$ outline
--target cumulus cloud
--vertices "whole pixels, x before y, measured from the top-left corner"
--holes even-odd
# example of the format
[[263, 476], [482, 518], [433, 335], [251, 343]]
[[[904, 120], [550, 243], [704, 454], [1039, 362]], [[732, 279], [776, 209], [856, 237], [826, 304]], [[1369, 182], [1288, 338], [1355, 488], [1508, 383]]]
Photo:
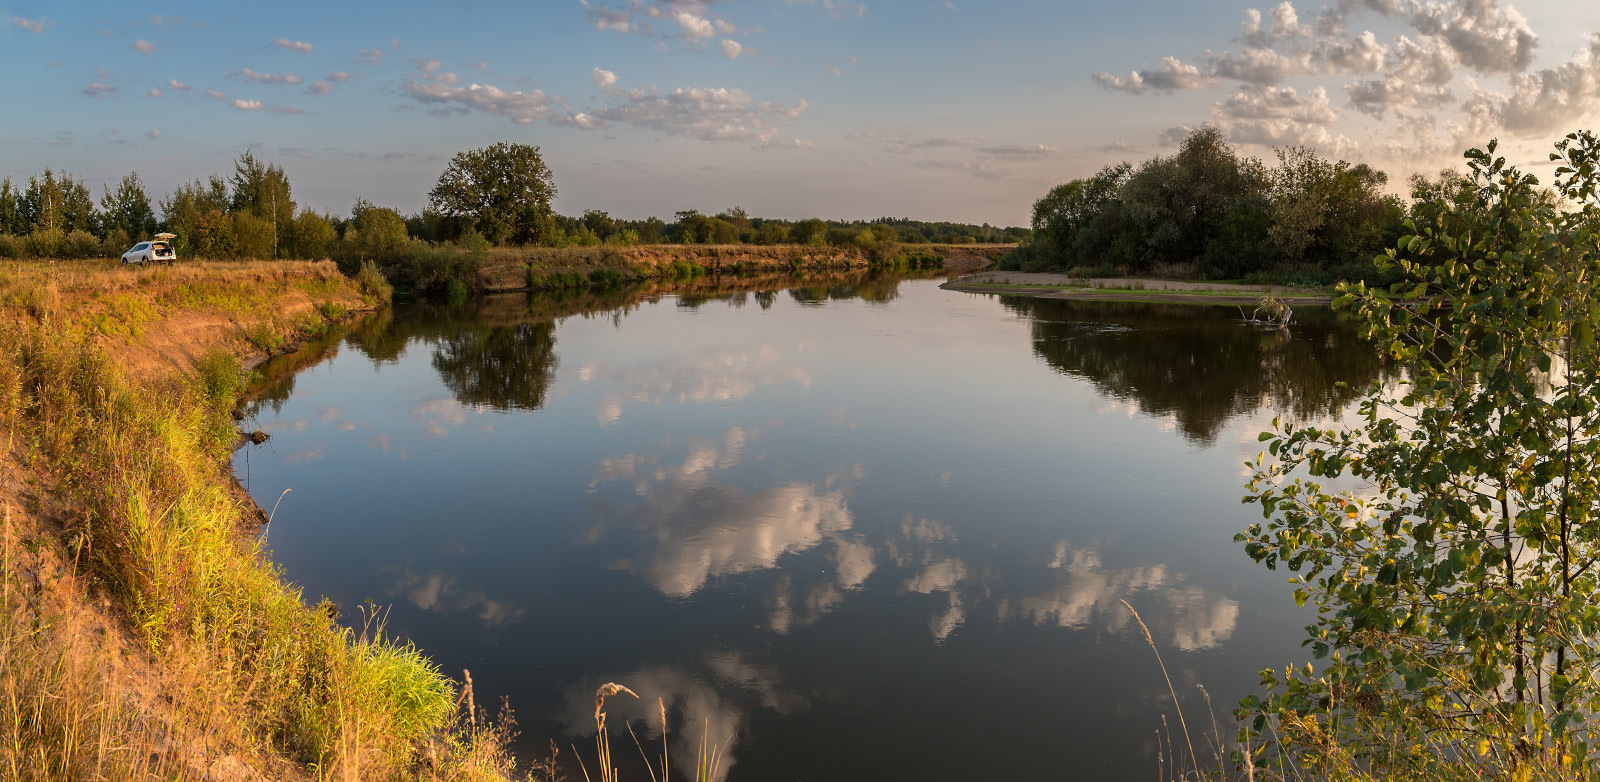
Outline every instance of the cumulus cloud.
[[189, 86], [174, 79], [172, 79], [166, 84], [173, 89], [185, 92], [189, 90]]
[[244, 68], [231, 75], [237, 75], [248, 81], [265, 84], [299, 84], [303, 81], [299, 76], [291, 73], [287, 74], [272, 74], [256, 72], [249, 68]]
[[1247, 48], [1239, 55], [1227, 52], [1209, 62], [1209, 74], [1215, 78], [1229, 79], [1251, 84], [1268, 85], [1280, 83], [1289, 77], [1310, 71], [1310, 54], [1305, 52], [1285, 54], [1273, 49], [1259, 48]]
[[341, 71], [334, 71], [329, 73], [325, 80], [331, 83], [339, 83], [349, 80], [350, 76], [348, 73]]
[[146, 136], [152, 139], [157, 139], [161, 138], [162, 134], [160, 130], [151, 129], [146, 132]]
[[331, 92], [334, 86], [331, 83], [324, 81], [316, 81], [307, 87], [306, 92], [312, 94], [325, 95]]
[[1325, 72], [1334, 73], [1371, 73], [1381, 71], [1386, 65], [1389, 53], [1389, 47], [1377, 41], [1376, 36], [1369, 30], [1350, 40], [1325, 40], [1318, 45], [1316, 57]]
[[289, 50], [308, 53], [314, 50], [313, 44], [302, 41], [294, 41], [281, 37], [273, 40], [273, 45], [279, 48]]
[[1149, 92], [1169, 92], [1201, 89], [1215, 83], [1216, 79], [1214, 75], [1202, 72], [1197, 66], [1186, 64], [1174, 57], [1169, 56], [1163, 58], [1158, 68], [1133, 71], [1127, 77], [1120, 77], [1107, 73], [1096, 73], [1091, 77], [1102, 88], [1138, 94]]
[[379, 47], [374, 47], [370, 49], [360, 49], [354, 61], [365, 64], [376, 66], [382, 63], [384, 56], [383, 50]]
[[261, 101], [240, 99], [233, 100], [233, 106], [238, 109], [248, 111], [257, 111], [263, 108]]
[[1257, 9], [1247, 9], [1243, 32], [1240, 40], [1248, 46], [1256, 48], [1267, 48], [1281, 41], [1308, 36], [1311, 31], [1301, 25], [1297, 12], [1291, 3], [1286, 0], [1270, 11], [1270, 20], [1264, 26], [1262, 13]]
[[556, 112], [549, 97], [544, 91], [536, 89], [527, 92], [508, 90], [492, 85], [471, 84], [462, 86], [443, 80], [407, 80], [401, 88], [414, 99], [422, 103], [436, 106], [439, 113], [465, 113], [475, 111], [503, 117], [517, 124], [529, 124], [536, 120], [551, 118]]
[[156, 48], [154, 44], [144, 39], [140, 39], [135, 41], [131, 44], [132, 48], [142, 54], [148, 55], [154, 52]]
[[1290, 120], [1306, 124], [1329, 125], [1338, 119], [1338, 115], [1333, 109], [1324, 87], [1315, 87], [1302, 97], [1294, 87], [1248, 87], [1236, 93], [1219, 106], [1220, 113], [1229, 119], [1264, 120]]
[[41, 33], [50, 24], [44, 18], [30, 19], [19, 16], [14, 16], [12, 20], [12, 25], [33, 33]]
[[792, 106], [768, 102], [759, 102], [743, 90], [726, 88], [682, 87], [663, 93], [653, 87], [626, 89], [619, 87], [614, 73], [596, 68], [592, 78], [610, 100], [610, 105], [588, 112], [591, 121], [628, 125], [655, 130], [666, 134], [695, 138], [706, 141], [736, 141], [768, 146], [794, 146], [794, 140], [783, 140], [778, 126], [798, 118], [808, 110], [808, 104], [802, 99]]
[[719, 43], [719, 47], [722, 53], [726, 58], [735, 59], [741, 55], [744, 47], [737, 41], [730, 39], [724, 39]]
[[1498, 125], [1512, 132], [1528, 134], [1547, 134], [1560, 132], [1594, 115], [1600, 107], [1600, 34], [1591, 35], [1589, 46], [1571, 60], [1556, 67], [1517, 76], [1512, 81], [1509, 95], [1483, 90], [1476, 91], [1465, 105], [1468, 116], [1492, 117]]
[[147, 93], [150, 98], [159, 98], [163, 97], [163, 95], [159, 88], [153, 88]]
[[1518, 72], [1526, 70], [1531, 63], [1538, 40], [1522, 15], [1510, 5], [1503, 6], [1495, 0], [1462, 0], [1452, 3], [1435, 1], [1412, 4], [1410, 21], [1420, 33], [1439, 36], [1447, 41], [1466, 66], [1481, 73]]
[[711, 21], [703, 17], [687, 11], [683, 11], [675, 14], [675, 19], [683, 31], [684, 37], [691, 42], [716, 36], [715, 27]]
[[92, 83], [81, 91], [90, 98], [99, 98], [112, 96], [116, 95], [119, 90], [117, 86], [100, 83]]
[[226, 95], [221, 91], [214, 89], [207, 89], [206, 95], [211, 98], [220, 100], [225, 99]]

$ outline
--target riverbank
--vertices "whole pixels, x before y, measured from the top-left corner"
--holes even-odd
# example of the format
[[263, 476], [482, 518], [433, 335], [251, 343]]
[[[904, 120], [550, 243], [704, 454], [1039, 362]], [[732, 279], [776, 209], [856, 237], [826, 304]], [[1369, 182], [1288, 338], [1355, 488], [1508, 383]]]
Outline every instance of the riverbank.
[[1278, 286], [1136, 278], [1082, 278], [1053, 273], [1002, 271], [985, 271], [958, 277], [940, 286], [948, 290], [1002, 293], [1050, 298], [1111, 301], [1142, 301], [1203, 304], [1254, 305], [1265, 295], [1271, 295], [1294, 304], [1325, 304], [1332, 301], [1332, 293], [1327, 290]]
[[383, 636], [381, 612], [336, 621], [330, 605], [307, 606], [299, 590], [285, 583], [257, 540], [259, 510], [235, 487], [226, 456], [238, 433], [232, 416], [248, 360], [281, 351], [357, 312], [384, 304], [388, 293], [374, 280], [363, 287], [325, 262], [188, 263], [168, 268], [122, 268], [103, 262], [33, 261], [0, 265], [0, 767], [7, 778], [160, 779], [505, 778], [510, 766], [494, 732], [469, 736], [457, 720], [458, 687], [409, 645]]
[[[598, 274], [621, 281], [680, 279], [703, 275], [762, 274], [864, 270], [889, 261], [875, 261], [864, 251], [851, 247], [793, 245], [641, 245], [628, 247], [492, 248], [478, 272], [478, 286], [487, 293], [568, 287], [565, 280], [592, 279]], [[1016, 245], [1002, 244], [901, 244], [899, 254], [917, 258], [937, 258], [940, 268], [958, 275], [988, 268]]]

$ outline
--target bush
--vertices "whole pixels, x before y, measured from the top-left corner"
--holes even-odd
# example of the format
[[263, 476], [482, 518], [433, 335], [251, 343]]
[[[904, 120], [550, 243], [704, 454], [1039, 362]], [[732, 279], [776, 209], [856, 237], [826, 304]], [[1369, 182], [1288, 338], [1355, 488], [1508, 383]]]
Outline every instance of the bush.
[[361, 264], [354, 278], [364, 298], [368, 299], [370, 303], [388, 303], [392, 298], [393, 286], [375, 264], [370, 260], [365, 260]]
[[624, 275], [618, 270], [606, 268], [592, 270], [589, 276], [589, 281], [596, 287], [602, 288], [620, 286], [625, 280]]
[[65, 236], [61, 252], [63, 258], [82, 259], [94, 258], [101, 256], [101, 243], [93, 234], [82, 230], [75, 230]]
[[32, 232], [25, 237], [23, 256], [34, 258], [56, 258], [61, 257], [65, 242], [65, 236], [60, 230], [52, 229]]

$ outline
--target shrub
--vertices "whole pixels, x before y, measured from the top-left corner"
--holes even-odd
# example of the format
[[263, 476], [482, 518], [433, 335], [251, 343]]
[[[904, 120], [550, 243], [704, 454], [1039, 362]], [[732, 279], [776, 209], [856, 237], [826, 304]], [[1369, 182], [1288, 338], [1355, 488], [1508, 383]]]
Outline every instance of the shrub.
[[622, 284], [625, 280], [624, 275], [616, 269], [602, 268], [593, 270], [589, 276], [589, 281], [596, 287], [614, 287]]

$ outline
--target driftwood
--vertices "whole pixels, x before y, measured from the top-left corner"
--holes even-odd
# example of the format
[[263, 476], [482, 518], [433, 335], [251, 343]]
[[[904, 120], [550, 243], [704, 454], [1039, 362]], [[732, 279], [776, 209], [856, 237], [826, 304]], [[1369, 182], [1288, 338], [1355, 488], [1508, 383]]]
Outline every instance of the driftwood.
[[1293, 312], [1287, 303], [1269, 294], [1264, 294], [1259, 301], [1257, 306], [1249, 316], [1245, 316], [1241, 306], [1239, 310], [1242, 318], [1251, 325], [1274, 326], [1281, 328], [1287, 328], [1292, 320]]

